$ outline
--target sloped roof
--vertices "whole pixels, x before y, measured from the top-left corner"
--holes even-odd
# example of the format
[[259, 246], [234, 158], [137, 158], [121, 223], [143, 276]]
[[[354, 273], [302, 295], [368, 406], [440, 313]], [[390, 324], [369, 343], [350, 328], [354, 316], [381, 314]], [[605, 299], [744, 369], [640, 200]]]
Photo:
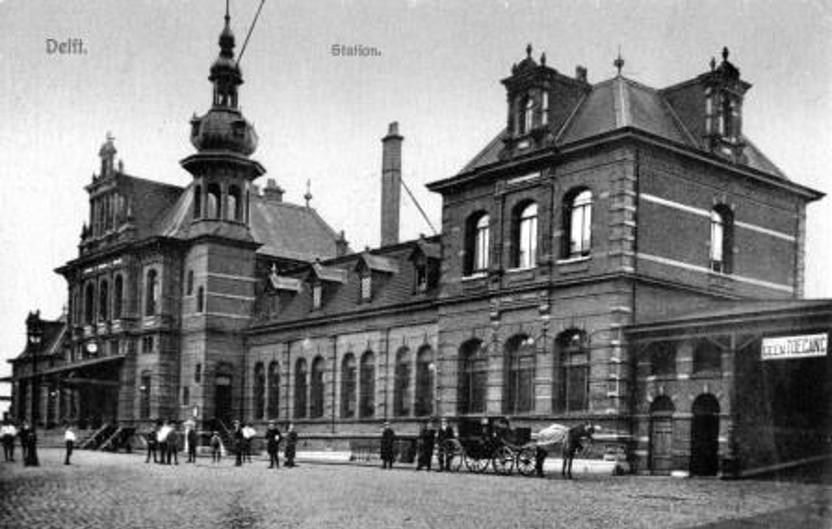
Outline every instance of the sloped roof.
[[[593, 85], [587, 95], [578, 103], [571, 116], [555, 139], [555, 146], [560, 148], [626, 127], [637, 129], [687, 147], [701, 149], [701, 145], [675, 114], [671, 106], [660, 91], [621, 76]], [[506, 132], [504, 128], [499, 134], [484, 147], [458, 174], [464, 174], [492, 164], [498, 161]], [[747, 145], [744, 150], [747, 166], [785, 179], [785, 175], [759, 151], [753, 143], [743, 138]]]
[[158, 182], [124, 174], [117, 174], [120, 189], [128, 198], [130, 212], [132, 216], [132, 223], [136, 230], [136, 236], [140, 239], [157, 233], [158, 220], [165, 216], [181, 197], [183, 188], [174, 185]]
[[[336, 243], [338, 236], [313, 209], [252, 194], [250, 204], [250, 227], [253, 240], [261, 245], [256, 252], [274, 257], [303, 261], [313, 261], [317, 258], [326, 259], [336, 256]], [[190, 236], [190, 223], [193, 200], [193, 183], [182, 191], [174, 205], [168, 209], [155, 226], [156, 234], [167, 237], [186, 239]]]
[[372, 254], [366, 251], [361, 253], [359, 257], [358, 263], [363, 263], [369, 270], [393, 274], [398, 272], [398, 266], [395, 260], [385, 257]]
[[331, 266], [325, 266], [316, 261], [311, 267], [311, 273], [315, 275], [319, 280], [328, 282], [339, 283], [346, 283], [348, 274], [347, 270]]
[[[41, 339], [42, 346], [39, 355], [49, 355], [58, 353], [62, 343], [62, 341], [67, 329], [66, 319], [62, 317], [55, 321], [41, 320], [42, 330], [43, 333]], [[11, 360], [14, 361], [30, 357], [33, 353], [29, 346], [25, 346], [18, 357]]]

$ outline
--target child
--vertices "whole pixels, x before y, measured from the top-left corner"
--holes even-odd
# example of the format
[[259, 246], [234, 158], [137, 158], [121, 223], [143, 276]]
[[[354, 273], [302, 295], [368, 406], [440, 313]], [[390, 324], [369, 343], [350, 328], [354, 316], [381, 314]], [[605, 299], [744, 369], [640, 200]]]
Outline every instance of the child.
[[212, 436], [210, 440], [210, 444], [212, 453], [212, 463], [219, 463], [221, 460], [221, 439], [218, 431], [214, 431]]

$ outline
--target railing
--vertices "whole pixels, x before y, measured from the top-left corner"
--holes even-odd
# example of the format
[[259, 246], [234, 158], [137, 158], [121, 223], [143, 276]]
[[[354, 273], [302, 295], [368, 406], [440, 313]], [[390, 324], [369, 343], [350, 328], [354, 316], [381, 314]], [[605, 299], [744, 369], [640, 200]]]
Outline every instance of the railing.
[[117, 451], [121, 448], [124, 447], [128, 453], [132, 451], [130, 440], [136, 432], [134, 427], [119, 426], [98, 448], [100, 450], [106, 450]]
[[79, 444], [79, 449], [96, 449], [117, 430], [116, 426], [109, 424], [104, 424], [89, 437]]

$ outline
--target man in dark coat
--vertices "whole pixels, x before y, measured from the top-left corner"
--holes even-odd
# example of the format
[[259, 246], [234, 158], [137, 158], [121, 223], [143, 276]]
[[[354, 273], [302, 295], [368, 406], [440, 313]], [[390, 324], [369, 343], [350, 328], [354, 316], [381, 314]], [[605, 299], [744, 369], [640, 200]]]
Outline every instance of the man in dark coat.
[[153, 462], [156, 463], [158, 462], [157, 457], [157, 448], [158, 444], [157, 439], [157, 429], [159, 426], [158, 422], [155, 428], [152, 425], [146, 435], [147, 448], [147, 452], [146, 463], [149, 463], [152, 457]]
[[296, 447], [298, 438], [298, 434], [294, 429], [293, 423], [289, 423], [286, 438], [286, 443], [284, 456], [286, 460], [285, 465], [287, 467], [296, 467], [294, 461], [296, 453]]
[[178, 452], [180, 448], [180, 434], [179, 434], [176, 422], [172, 422], [170, 426], [170, 431], [167, 437], [167, 457], [166, 462], [169, 466], [173, 460], [173, 464], [178, 465]]
[[385, 422], [384, 425], [381, 436], [380, 451], [380, 457], [382, 461], [382, 469], [392, 469], [393, 467], [395, 434], [390, 426], [389, 422]]
[[455, 434], [453, 428], [448, 424], [447, 419], [442, 418], [440, 424], [440, 428], [437, 434], [439, 471], [450, 470], [450, 466], [453, 453], [449, 451], [447, 441], [455, 438]]
[[243, 462], [244, 436], [241, 422], [235, 419], [234, 423], [234, 428], [232, 433], [232, 437], [234, 440], [236, 455], [235, 466], [241, 466]]
[[34, 427], [29, 426], [28, 422], [24, 421], [20, 432], [21, 444], [23, 446], [24, 460], [24, 466], [39, 466], [39, 463], [37, 453], [37, 439]]
[[278, 452], [279, 444], [281, 440], [281, 434], [274, 420], [268, 422], [268, 427], [265, 436], [267, 449], [270, 459], [270, 463], [269, 468], [279, 468]]
[[189, 425], [186, 435], [188, 447], [188, 463], [196, 463], [197, 454], [198, 438], [195, 427], [193, 425]]
[[436, 433], [430, 421], [426, 421], [421, 429], [419, 437], [419, 452], [416, 471], [420, 470], [425, 467], [428, 472], [431, 468]]

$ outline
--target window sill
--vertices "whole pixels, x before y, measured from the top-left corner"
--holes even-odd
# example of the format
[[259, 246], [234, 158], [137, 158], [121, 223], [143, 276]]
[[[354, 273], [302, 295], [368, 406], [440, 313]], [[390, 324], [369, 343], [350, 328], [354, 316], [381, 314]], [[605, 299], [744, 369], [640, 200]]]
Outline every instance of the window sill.
[[461, 278], [463, 282], [468, 281], [473, 281], [477, 280], [484, 279], [488, 276], [486, 272], [477, 272], [469, 275], [465, 275]]
[[506, 270], [507, 275], [508, 274], [514, 274], [531, 271], [538, 267], [534, 266], [530, 266], [528, 267], [520, 267], [510, 268]]
[[560, 259], [556, 260], [556, 265], [568, 265], [568, 264], [584, 262], [591, 260], [591, 255], [581, 255], [581, 256], [565, 258]]
[[565, 259], [560, 259], [555, 262], [558, 272], [564, 274], [585, 272], [589, 270], [591, 256], [587, 255], [588, 256], [582, 256]]

